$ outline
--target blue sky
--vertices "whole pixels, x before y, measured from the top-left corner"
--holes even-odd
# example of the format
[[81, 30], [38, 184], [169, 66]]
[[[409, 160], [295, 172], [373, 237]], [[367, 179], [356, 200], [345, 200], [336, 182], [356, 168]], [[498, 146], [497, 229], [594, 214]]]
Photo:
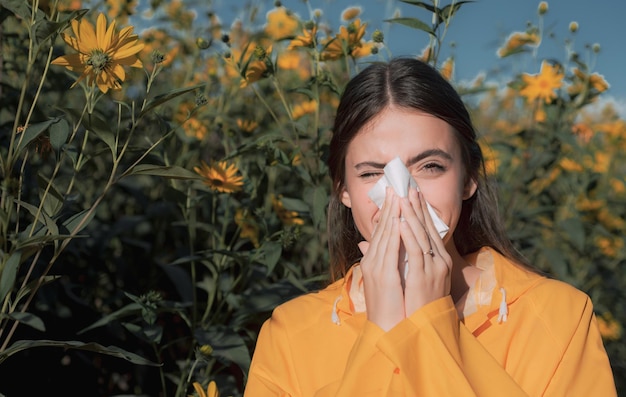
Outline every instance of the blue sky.
[[[622, 115], [626, 115], [626, 0], [548, 0], [549, 9], [544, 20], [544, 32], [551, 33], [552, 37], [545, 36], [535, 60], [529, 57], [514, 58], [509, 61], [499, 59], [495, 52], [510, 32], [525, 30], [528, 21], [538, 24], [537, 9], [539, 1], [531, 0], [477, 0], [471, 3], [464, 4], [452, 23], [446, 37], [443, 50], [450, 51], [450, 43], [455, 42], [454, 54], [456, 61], [455, 78], [460, 81], [472, 79], [482, 72], [486, 74], [488, 80], [502, 80], [511, 72], [538, 72], [542, 58], [553, 58], [560, 61], [566, 61], [564, 39], [573, 37], [573, 49], [586, 59], [589, 51], [584, 47], [599, 43], [601, 50], [597, 57], [593, 70], [603, 75], [610, 85], [610, 89], [603, 95], [605, 101], [614, 101]], [[392, 16], [396, 10], [400, 10], [402, 16], [419, 18], [428, 23], [430, 15], [423, 9], [395, 0], [350, 1], [346, 0], [308, 0], [312, 9], [318, 8], [324, 11], [325, 18], [334, 28], [340, 24], [341, 11], [350, 6], [359, 5], [362, 10], [361, 18], [369, 24], [370, 28], [367, 39], [373, 28], [381, 28], [385, 33], [386, 40], [393, 55], [418, 55], [427, 43], [427, 34], [399, 25], [393, 25], [381, 21]], [[247, 4], [257, 4], [261, 16], [273, 7], [274, 0], [255, 1], [243, 0], [215, 0], [211, 7], [227, 26], [237, 17]], [[309, 11], [303, 0], [282, 0], [283, 5], [295, 11], [304, 19], [309, 18]], [[572, 21], [579, 23], [579, 31], [572, 37], [567, 28]], [[441, 4], [449, 4], [450, 0], [440, 0]]]

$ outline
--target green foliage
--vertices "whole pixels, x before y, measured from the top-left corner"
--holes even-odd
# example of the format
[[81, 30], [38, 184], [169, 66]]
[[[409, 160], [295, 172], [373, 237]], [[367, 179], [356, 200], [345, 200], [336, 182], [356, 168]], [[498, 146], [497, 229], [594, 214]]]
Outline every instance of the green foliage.
[[[234, 24], [227, 30], [214, 12], [202, 22], [178, 2], [153, 2], [142, 11], [154, 13], [163, 25], [141, 32], [143, 69], [126, 70], [120, 89], [103, 93], [86, 78], [70, 89], [79, 74], [50, 63], [56, 56], [73, 52], [59, 37], [76, 20], [95, 22], [96, 10], [59, 9], [70, 1], [32, 8], [32, 2], [2, 0], [2, 46], [7, 55], [3, 66], [0, 148], [0, 371], [13, 366], [21, 356], [33, 362], [31, 350], [61, 351], [107, 378], [82, 394], [129, 394], [116, 371], [127, 372], [134, 394], [184, 396], [193, 392], [192, 382], [216, 381], [222, 395], [241, 395], [258, 330], [275, 306], [296, 295], [323, 285], [327, 281], [326, 216], [330, 184], [325, 163], [334, 113], [344, 83], [366, 63], [391, 56], [381, 40], [367, 40], [375, 29], [356, 17], [334, 33], [315, 12], [302, 21], [278, 6], [262, 21], [253, 6], [245, 12], [250, 24]], [[480, 131], [492, 174], [499, 181], [502, 207], [516, 245], [535, 265], [591, 294], [620, 388], [626, 378], [626, 353], [620, 341], [626, 310], [626, 278], [617, 271], [625, 263], [626, 163], [620, 154], [626, 147], [626, 123], [609, 108], [594, 112], [588, 109], [603, 92], [602, 80], [576, 55], [571, 42], [565, 43], [568, 58], [558, 61], [565, 85], [554, 89], [554, 100], [527, 100], [528, 76], [513, 76], [507, 90], [483, 81], [466, 87], [453, 81], [453, 59], [439, 60], [447, 28], [471, 1], [441, 5], [436, 2], [402, 1], [431, 17], [430, 24], [410, 15], [386, 20], [410, 28], [426, 49], [421, 58], [440, 68], [463, 94]], [[507, 61], [535, 55], [536, 33], [547, 37], [538, 24], [520, 33], [523, 40], [505, 42]], [[115, 11], [118, 30], [126, 24], [129, 9]]]

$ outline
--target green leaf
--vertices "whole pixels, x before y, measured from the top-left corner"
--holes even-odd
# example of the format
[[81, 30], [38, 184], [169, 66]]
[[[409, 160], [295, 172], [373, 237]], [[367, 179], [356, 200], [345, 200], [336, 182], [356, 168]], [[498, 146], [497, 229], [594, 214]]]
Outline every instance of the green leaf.
[[569, 238], [569, 240], [574, 247], [584, 247], [585, 241], [585, 229], [583, 224], [580, 218], [569, 218], [563, 220], [557, 223], [559, 227]]
[[179, 166], [166, 166], [147, 164], [140, 164], [132, 168], [132, 170], [124, 176], [137, 175], [149, 175], [177, 179], [202, 179], [201, 176], [194, 172], [188, 170]]
[[[31, 19], [32, 9], [27, 1], [21, 0], [0, 0], [0, 5], [14, 13], [18, 17], [27, 21]], [[36, 20], [40, 20], [44, 18], [45, 14], [41, 10], [37, 10], [36, 15]]]
[[65, 17], [62, 21], [55, 22], [44, 19], [37, 22], [33, 27], [35, 45], [39, 45], [54, 35], [58, 34], [71, 26], [71, 21], [75, 19], [81, 19], [90, 9], [82, 9], [73, 11]]
[[83, 114], [83, 109], [65, 108], [58, 108], [67, 114], [73, 121], [77, 123], [80, 121], [84, 128], [89, 131], [93, 131], [97, 137], [105, 143], [115, 157], [116, 152], [116, 144], [115, 135], [109, 126], [109, 123], [103, 120], [95, 114]]
[[311, 206], [312, 207], [311, 216], [315, 227], [318, 228], [323, 226], [326, 220], [326, 216], [328, 201], [328, 194], [323, 186], [316, 186], [313, 190], [312, 194], [306, 196], [312, 197], [312, 201]]
[[387, 19], [383, 21], [385, 22], [396, 23], [415, 29], [421, 30], [430, 34], [434, 36], [436, 35], [432, 28], [427, 24], [416, 18], [400, 17], [398, 18]]
[[22, 137], [18, 136], [18, 139], [20, 139], [18, 147], [16, 149], [16, 153], [19, 155], [24, 148], [41, 134], [45, 131], [53, 124], [59, 121], [59, 118], [54, 118], [49, 120], [35, 124], [31, 124], [22, 132], [23, 136]]
[[166, 102], [174, 98], [192, 91], [205, 86], [205, 84], [199, 84], [197, 85], [178, 89], [162, 94], [156, 96], [149, 101], [141, 112], [139, 117], [141, 117], [151, 110], [157, 106]]
[[412, 0], [400, 0], [401, 2], [423, 8], [429, 11], [434, 13], [436, 9], [435, 7], [429, 4], [422, 1]]
[[223, 325], [217, 325], [198, 335], [198, 340], [201, 345], [210, 345], [213, 349], [212, 354], [222, 361], [236, 364], [242, 371], [244, 375], [247, 374], [251, 359], [249, 350], [247, 347], [244, 339], [230, 328]]
[[40, 234], [31, 237], [20, 239], [19, 238], [14, 248], [25, 250], [31, 248], [38, 249], [49, 243], [59, 240], [67, 239], [72, 237], [69, 235], [58, 234], [56, 235], [40, 235], [48, 229], [43, 228], [37, 232]]
[[272, 273], [281, 256], [282, 252], [282, 245], [277, 242], [267, 242], [263, 244], [261, 249], [262, 253], [260, 260], [262, 264], [266, 266], [268, 275]]
[[563, 257], [563, 253], [560, 249], [546, 247], [542, 249], [543, 256], [551, 272], [556, 275], [556, 277], [562, 280], [566, 280], [568, 276], [569, 272], [567, 263]]
[[27, 210], [33, 217], [35, 221], [44, 224], [47, 229], [51, 235], [58, 235], [59, 231], [57, 226], [54, 220], [47, 214], [43, 210], [39, 211], [38, 207], [20, 200], [13, 200], [18, 204]]
[[453, 17], [463, 4], [468, 3], [475, 2], [470, 0], [462, 1], [454, 2], [438, 10], [438, 18], [439, 20], [437, 26], [442, 22], [446, 22]]
[[135, 364], [153, 366], [160, 366], [161, 364], [156, 363], [142, 357], [134, 353], [127, 351], [116, 346], [105, 346], [95, 343], [86, 343], [78, 341], [64, 341], [42, 340], [21, 340], [14, 343], [0, 354], [0, 364], [9, 357], [21, 351], [37, 347], [58, 347], [64, 349], [74, 349], [109, 355], [114, 357], [121, 358]]
[[308, 213], [309, 207], [305, 202], [299, 199], [284, 197], [279, 198], [286, 210], [295, 211], [299, 213]]
[[[61, 278], [63, 276], [57, 275], [52, 276], [45, 276], [38, 278], [33, 279], [24, 286], [18, 290], [14, 297], [13, 302], [15, 305], [24, 298], [28, 296], [32, 291], [40, 288], [43, 286], [48, 284]], [[28, 258], [24, 255], [22, 255], [23, 260], [24, 259]]]
[[37, 180], [39, 187], [39, 195], [40, 201], [44, 196], [45, 192], [45, 198], [43, 202], [43, 211], [51, 217], [53, 217], [58, 214], [61, 209], [63, 205], [64, 199], [63, 195], [59, 192], [54, 184], [47, 177], [41, 173], [37, 173]]
[[135, 316], [141, 312], [142, 308], [141, 304], [135, 303], [131, 303], [118, 310], [105, 316], [89, 326], [77, 332], [78, 335], [90, 330], [106, 325], [113, 320], [117, 320], [123, 317], [128, 315]]
[[[90, 209], [86, 209], [72, 216], [63, 222], [63, 226], [72, 234], [76, 234], [87, 226], [94, 216], [96, 211], [90, 211]], [[85, 222], [78, 228], [80, 223], [87, 217]]]
[[14, 286], [21, 259], [21, 251], [17, 250], [10, 255], [4, 254], [2, 258], [2, 263], [0, 269], [0, 302], [4, 302], [7, 296], [12, 290]]
[[30, 313], [15, 312], [7, 315], [10, 318], [21, 323], [29, 326], [41, 332], [45, 332], [45, 326], [41, 318], [37, 316]]
[[65, 144], [70, 133], [70, 129], [69, 125], [66, 120], [61, 118], [50, 126], [49, 131], [50, 141], [51, 145], [56, 152], [59, 153], [61, 148]]

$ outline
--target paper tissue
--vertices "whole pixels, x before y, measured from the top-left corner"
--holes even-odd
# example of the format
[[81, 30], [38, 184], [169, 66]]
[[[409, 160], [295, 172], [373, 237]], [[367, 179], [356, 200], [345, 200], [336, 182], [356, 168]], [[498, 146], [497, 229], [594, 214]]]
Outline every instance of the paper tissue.
[[[407, 197], [409, 188], [419, 188], [408, 170], [400, 158], [397, 156], [384, 167], [384, 174], [367, 194], [377, 205], [380, 209], [384, 201], [387, 186], [391, 186], [399, 197]], [[427, 201], [427, 208], [437, 230], [442, 238], [445, 236], [449, 228], [438, 216], [429, 203]]]

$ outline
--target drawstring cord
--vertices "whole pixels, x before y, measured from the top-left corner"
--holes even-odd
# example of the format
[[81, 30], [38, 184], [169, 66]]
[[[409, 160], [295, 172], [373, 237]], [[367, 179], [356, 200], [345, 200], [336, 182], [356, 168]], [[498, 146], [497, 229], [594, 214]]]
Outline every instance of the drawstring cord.
[[338, 311], [337, 306], [338, 302], [343, 298], [340, 294], [335, 300], [333, 304], [331, 318], [332, 322], [337, 325], [341, 325], [341, 323], [340, 319], [338, 315]]
[[502, 299], [500, 304], [498, 318], [498, 323], [506, 322], [507, 320], [508, 313], [508, 309], [506, 301], [506, 292], [504, 288], [500, 288], [500, 291], [502, 295]]

